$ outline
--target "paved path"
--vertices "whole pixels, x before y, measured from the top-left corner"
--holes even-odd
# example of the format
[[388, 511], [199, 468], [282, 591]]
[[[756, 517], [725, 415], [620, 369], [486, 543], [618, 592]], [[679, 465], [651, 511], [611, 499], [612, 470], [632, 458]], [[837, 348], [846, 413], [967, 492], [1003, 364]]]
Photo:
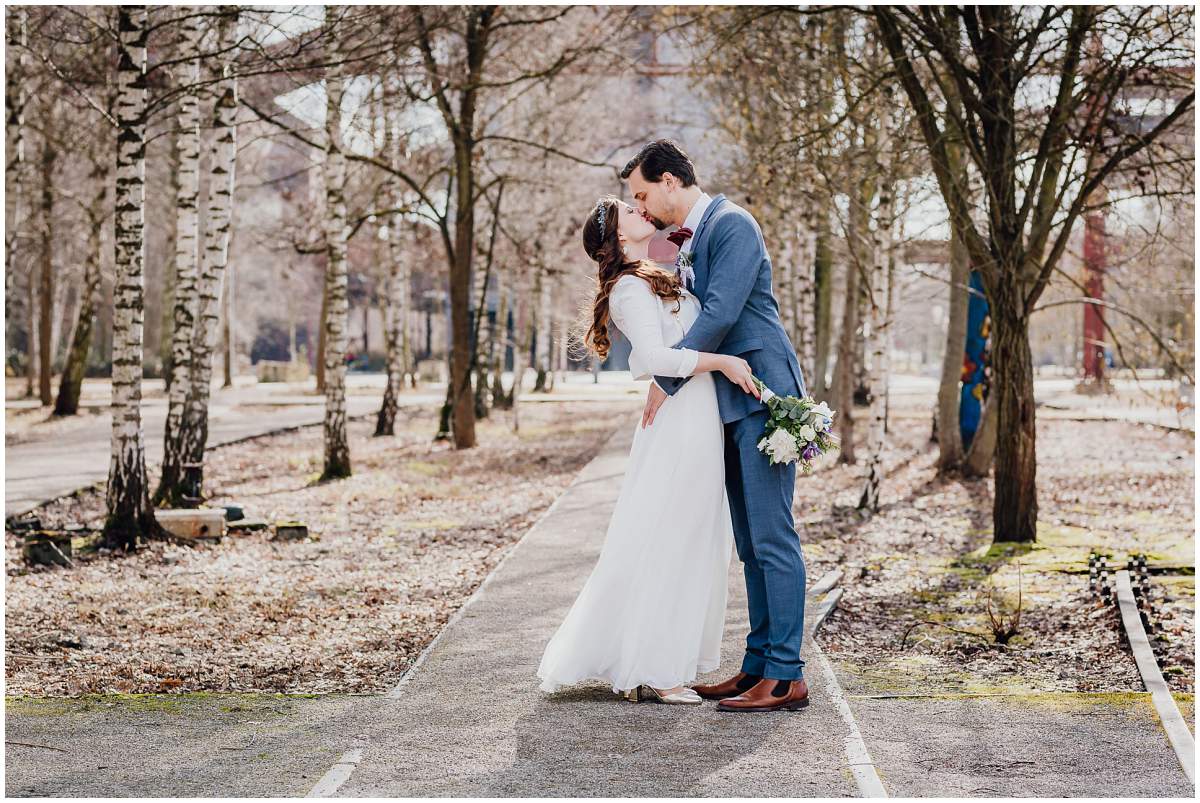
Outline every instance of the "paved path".
[[[92, 400], [90, 421], [64, 437], [41, 438], [8, 446], [5, 451], [5, 516], [18, 515], [54, 498], [106, 479], [111, 448], [111, 416], [105, 403]], [[282, 429], [320, 423], [323, 419], [323, 397], [296, 391], [284, 394], [272, 393], [269, 385], [257, 389], [215, 390], [210, 409], [208, 444], [210, 448], [241, 439]], [[166, 398], [152, 396], [144, 400], [142, 409], [147, 464], [155, 465], [162, 460], [163, 432], [167, 409]], [[352, 417], [366, 414], [378, 409], [383, 391], [364, 383], [352, 386], [347, 396], [347, 412]], [[402, 405], [437, 404], [444, 399], [444, 390], [424, 390], [402, 396]], [[26, 407], [25, 401], [9, 401], [8, 407]]]
[[[530, 530], [391, 694], [380, 696], [279, 697], [268, 695], [171, 695], [83, 700], [10, 701], [6, 708], [6, 785], [11, 796], [294, 796], [314, 792], [344, 796], [857, 796], [860, 790], [846, 756], [848, 729], [811, 637], [803, 649], [813, 702], [807, 710], [759, 715], [720, 714], [711, 702], [695, 708], [624, 703], [603, 683], [587, 684], [549, 696], [538, 690], [535, 672], [542, 650], [594, 565], [621, 481], [633, 430], [633, 422], [619, 430], [541, 520]], [[1191, 796], [1191, 791], [1144, 695], [1035, 695], [983, 698], [957, 695], [884, 699], [850, 693], [845, 696], [887, 792], [895, 796]], [[732, 562], [723, 668], [713, 678], [736, 670], [746, 628], [743, 586], [736, 561]], [[840, 668], [839, 683], [856, 692], [854, 675]]]
[[[361, 761], [337, 794], [348, 796], [855, 796], [842, 745], [848, 728], [839, 716], [809, 643], [804, 654], [813, 702], [805, 711], [754, 715], [720, 714], [710, 702], [696, 709], [619, 701], [608, 685], [598, 681], [548, 696], [538, 689], [535, 673], [543, 649], [597, 560], [631, 443], [633, 427], [620, 430], [560, 500], [524, 539], [458, 621], [446, 631], [395, 698], [380, 702], [368, 723]], [[745, 632], [745, 603], [739, 563], [733, 560], [723, 667], [713, 678], [737, 671]]]

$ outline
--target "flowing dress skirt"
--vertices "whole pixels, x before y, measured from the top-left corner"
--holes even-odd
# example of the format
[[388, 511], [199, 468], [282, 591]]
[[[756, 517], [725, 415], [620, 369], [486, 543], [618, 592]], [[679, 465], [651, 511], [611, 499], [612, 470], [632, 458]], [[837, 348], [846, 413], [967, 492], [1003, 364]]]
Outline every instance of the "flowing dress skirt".
[[545, 692], [590, 679], [607, 681], [617, 693], [644, 684], [662, 689], [683, 685], [718, 667], [727, 599], [727, 580], [733, 541], [732, 526], [724, 482], [723, 435], [711, 373], [697, 374], [661, 407], [652, 426], [643, 429], [639, 419], [627, 468], [598, 561], [566, 617], [546, 647], [537, 673]]

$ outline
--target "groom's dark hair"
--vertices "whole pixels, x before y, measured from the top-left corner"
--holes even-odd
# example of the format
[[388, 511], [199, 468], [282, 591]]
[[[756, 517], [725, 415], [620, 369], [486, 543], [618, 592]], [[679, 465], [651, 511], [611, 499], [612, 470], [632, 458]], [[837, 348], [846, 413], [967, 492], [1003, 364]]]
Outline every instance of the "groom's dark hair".
[[659, 183], [664, 172], [668, 172], [680, 180], [683, 187], [689, 187], [696, 183], [694, 166], [687, 154], [671, 139], [660, 139], [645, 144], [633, 158], [625, 165], [620, 175], [622, 179], [627, 179], [634, 170], [640, 166], [642, 175], [649, 183]]

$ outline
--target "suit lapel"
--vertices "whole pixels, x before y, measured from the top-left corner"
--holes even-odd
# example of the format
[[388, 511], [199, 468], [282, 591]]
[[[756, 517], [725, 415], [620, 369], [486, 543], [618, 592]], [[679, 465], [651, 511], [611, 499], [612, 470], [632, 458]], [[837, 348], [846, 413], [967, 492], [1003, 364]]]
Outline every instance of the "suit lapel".
[[702, 240], [706, 233], [708, 222], [720, 204], [724, 203], [725, 197], [722, 193], [713, 198], [701, 219], [694, 236], [695, 247], [694, 252], [693, 268], [696, 276], [695, 288], [697, 296], [702, 299], [707, 288], [709, 276], [709, 269], [705, 244]]

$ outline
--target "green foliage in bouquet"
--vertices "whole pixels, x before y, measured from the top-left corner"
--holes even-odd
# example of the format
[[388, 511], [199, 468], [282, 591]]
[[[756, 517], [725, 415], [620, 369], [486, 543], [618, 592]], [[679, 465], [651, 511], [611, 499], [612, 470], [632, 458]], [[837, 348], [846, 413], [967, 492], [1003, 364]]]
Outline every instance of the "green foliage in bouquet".
[[764, 428], [764, 436], [758, 444], [758, 449], [767, 455], [772, 465], [797, 462], [803, 473], [810, 473], [814, 462], [822, 455], [838, 447], [838, 437], [832, 433], [834, 411], [830, 410], [825, 402], [818, 403], [811, 397], [781, 396], [768, 389], [756, 376], [753, 381], [760, 392], [762, 401], [768, 408], [770, 416]]

